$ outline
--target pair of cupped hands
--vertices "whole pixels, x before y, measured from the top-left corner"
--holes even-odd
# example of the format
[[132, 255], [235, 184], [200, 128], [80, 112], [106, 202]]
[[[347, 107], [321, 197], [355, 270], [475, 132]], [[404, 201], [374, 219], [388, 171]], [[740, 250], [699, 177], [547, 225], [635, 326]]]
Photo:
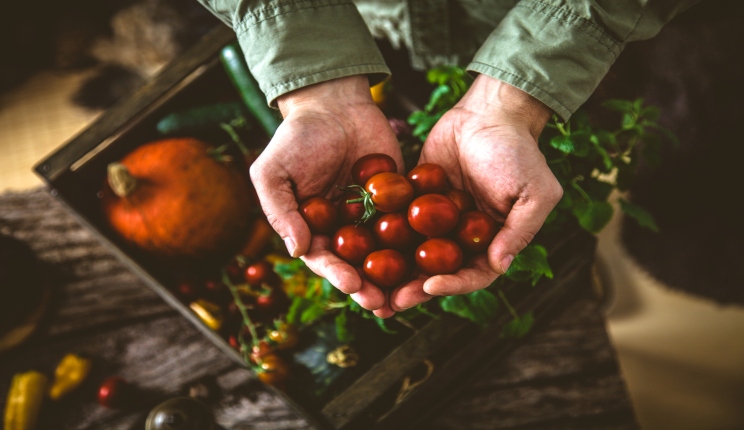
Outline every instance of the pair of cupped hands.
[[322, 196], [333, 199], [341, 196], [336, 186], [351, 184], [351, 167], [358, 158], [371, 153], [384, 153], [394, 158], [402, 175], [404, 164], [398, 141], [386, 118], [371, 98], [367, 76], [360, 75], [345, 77], [309, 86], [283, 95], [277, 101], [284, 120], [266, 149], [250, 168], [250, 175], [268, 220], [284, 241], [290, 254], [303, 259], [309, 268], [379, 317], [386, 318], [438, 296], [464, 294], [487, 287], [496, 278], [507, 271], [515, 256], [530, 242], [562, 195], [562, 190], [538, 148], [537, 139], [551, 114], [544, 104], [518, 89], [481, 73], [458, 104], [441, 118], [431, 132], [423, 147], [419, 163], [435, 163], [444, 168], [451, 186], [471, 193], [478, 209], [493, 215], [503, 226], [491, 243], [486, 254], [476, 257], [454, 274], [419, 277], [391, 291], [384, 291], [360, 276], [361, 272], [331, 253], [329, 236], [313, 235], [298, 210], [298, 203], [312, 196]]

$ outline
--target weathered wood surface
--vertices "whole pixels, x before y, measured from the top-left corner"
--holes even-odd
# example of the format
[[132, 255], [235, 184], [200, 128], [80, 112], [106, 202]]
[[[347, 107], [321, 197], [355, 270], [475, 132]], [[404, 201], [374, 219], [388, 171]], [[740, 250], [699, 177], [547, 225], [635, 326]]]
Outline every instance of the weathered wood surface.
[[[151, 406], [166, 398], [186, 393], [192, 383], [199, 381], [218, 388], [219, 395], [212, 403], [218, 422], [227, 429], [310, 429], [305, 421], [254, 380], [249, 373], [235, 365], [193, 327], [115, 259], [56, 202], [41, 189], [25, 193], [11, 193], [0, 196], [0, 231], [27, 242], [48, 266], [49, 280], [55, 291], [55, 305], [37, 334], [20, 348], [0, 356], [0, 404], [3, 404], [12, 373], [33, 368], [50, 373], [63, 354], [73, 349], [93, 356], [96, 364], [89, 380], [79, 391], [58, 405], [46, 408], [41, 429], [141, 429], [147, 412]], [[510, 354], [468, 386], [454, 401], [431, 416], [419, 427], [430, 429], [637, 429], [622, 378], [602, 321], [592, 298], [582, 298], [563, 311], [552, 321], [536, 330]], [[142, 389], [141, 405], [130, 411], [112, 411], [101, 408], [94, 401], [96, 384], [110, 374], [120, 374]]]

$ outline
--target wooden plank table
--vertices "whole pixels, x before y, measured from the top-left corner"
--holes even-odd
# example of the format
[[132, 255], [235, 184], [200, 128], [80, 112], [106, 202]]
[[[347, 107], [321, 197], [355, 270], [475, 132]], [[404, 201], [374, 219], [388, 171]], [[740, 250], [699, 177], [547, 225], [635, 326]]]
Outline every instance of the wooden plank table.
[[[35, 335], [20, 347], [0, 355], [0, 405], [4, 405], [10, 379], [14, 373], [34, 368], [51, 375], [57, 362], [68, 351], [78, 351], [92, 356], [95, 364], [91, 375], [81, 388], [56, 405], [47, 401], [39, 429], [143, 429], [146, 415], [150, 408], [166, 398], [186, 394], [190, 386], [201, 381], [215, 394], [210, 403], [218, 423], [228, 430], [309, 429], [309, 425], [253, 378], [249, 372], [237, 366], [104, 249], [65, 209], [42, 189], [0, 195], [0, 231], [28, 243], [46, 265], [47, 276], [54, 293], [53, 307]], [[439, 430], [460, 429], [637, 429], [635, 419], [620, 370], [595, 301], [588, 292], [561, 311], [550, 322], [538, 326], [514, 350], [474, 381], [465, 383], [463, 391], [445, 407], [437, 409], [420, 428]], [[140, 389], [139, 403], [124, 411], [106, 410], [95, 403], [95, 393], [101, 380], [112, 374], [121, 375]]]

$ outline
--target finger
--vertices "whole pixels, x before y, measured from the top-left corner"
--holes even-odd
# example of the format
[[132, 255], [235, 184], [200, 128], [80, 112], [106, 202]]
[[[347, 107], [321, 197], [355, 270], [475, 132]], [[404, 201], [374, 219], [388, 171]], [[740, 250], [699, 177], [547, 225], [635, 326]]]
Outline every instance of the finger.
[[354, 268], [329, 251], [330, 238], [322, 235], [315, 235], [312, 239], [309, 251], [300, 258], [304, 261], [308, 268], [318, 275], [327, 279], [334, 287], [347, 294], [353, 294], [358, 292], [362, 287], [362, 282], [360, 276]]
[[386, 304], [381, 308], [374, 311], [373, 310], [374, 315], [378, 317], [378, 318], [385, 319], [389, 318], [395, 315], [395, 311], [392, 310], [388, 304]]
[[422, 276], [395, 290], [390, 294], [390, 308], [398, 312], [403, 311], [430, 300], [433, 296], [424, 292], [423, 285], [428, 276]]
[[498, 273], [494, 272], [489, 265], [485, 256], [482, 255], [475, 258], [468, 266], [461, 269], [454, 274], [433, 276], [425, 281], [423, 287], [423, 291], [428, 294], [435, 296], [443, 296], [465, 294], [485, 288], [491, 284], [498, 276]]
[[[386, 298], [384, 292], [367, 280], [362, 277], [362, 282], [360, 290], [358, 292], [351, 294], [351, 298], [363, 308], [372, 311], [382, 308], [385, 304]], [[358, 273], [362, 269], [357, 269]]]
[[562, 190], [556, 181], [557, 190], [554, 186], [553, 191], [545, 192], [540, 199], [534, 199], [522, 198], [518, 199], [509, 212], [502, 228], [497, 234], [488, 249], [488, 261], [492, 269], [500, 274], [506, 273], [515, 256], [529, 244], [542, 226], [546, 218], [562, 196]]
[[276, 162], [276, 158], [265, 152], [252, 165], [250, 169], [251, 180], [258, 196], [262, 208], [268, 220], [274, 229], [284, 241], [288, 251], [293, 257], [298, 257], [303, 255], [307, 252], [310, 245], [311, 234], [308, 226], [298, 211], [298, 206], [289, 176], [285, 169]]
[[385, 302], [383, 306], [379, 309], [373, 311], [373, 314], [379, 318], [385, 319], [394, 316], [395, 312], [390, 306], [390, 301], [389, 303], [390, 296], [390, 292], [383, 291], [383, 292], [385, 298]]

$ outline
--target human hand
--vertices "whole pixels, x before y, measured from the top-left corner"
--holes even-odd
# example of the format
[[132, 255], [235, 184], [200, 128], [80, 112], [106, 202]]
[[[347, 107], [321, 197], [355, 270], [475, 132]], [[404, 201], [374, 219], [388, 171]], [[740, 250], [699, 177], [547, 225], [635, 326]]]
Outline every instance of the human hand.
[[550, 170], [543, 155], [538, 149], [537, 140], [551, 113], [544, 104], [518, 89], [481, 73], [458, 104], [440, 119], [425, 142], [419, 162], [439, 164], [447, 173], [449, 182], [455, 188], [466, 190], [472, 195], [478, 208], [494, 216], [503, 226], [491, 243], [486, 255], [477, 256], [459, 271], [451, 275], [423, 276], [392, 292], [388, 305], [374, 312], [383, 318], [429, 300], [434, 296], [464, 294], [484, 288], [508, 269], [514, 257], [530, 242], [562, 195], [562, 188]]
[[398, 142], [384, 115], [374, 103], [370, 94], [368, 80], [365, 76], [357, 75], [316, 84], [285, 94], [277, 100], [284, 119], [268, 146], [252, 165], [250, 174], [261, 204], [268, 220], [284, 241], [290, 254], [303, 259], [309, 268], [343, 292], [348, 294], [364, 308], [372, 310], [381, 308], [386, 300], [383, 291], [360, 277], [357, 270], [330, 252], [330, 237], [322, 235], [312, 235], [306, 223], [298, 211], [298, 203], [312, 196], [337, 197], [342, 194], [335, 187], [351, 183], [351, 167], [358, 158], [370, 153], [385, 153], [393, 158], [402, 173], [403, 161]]

